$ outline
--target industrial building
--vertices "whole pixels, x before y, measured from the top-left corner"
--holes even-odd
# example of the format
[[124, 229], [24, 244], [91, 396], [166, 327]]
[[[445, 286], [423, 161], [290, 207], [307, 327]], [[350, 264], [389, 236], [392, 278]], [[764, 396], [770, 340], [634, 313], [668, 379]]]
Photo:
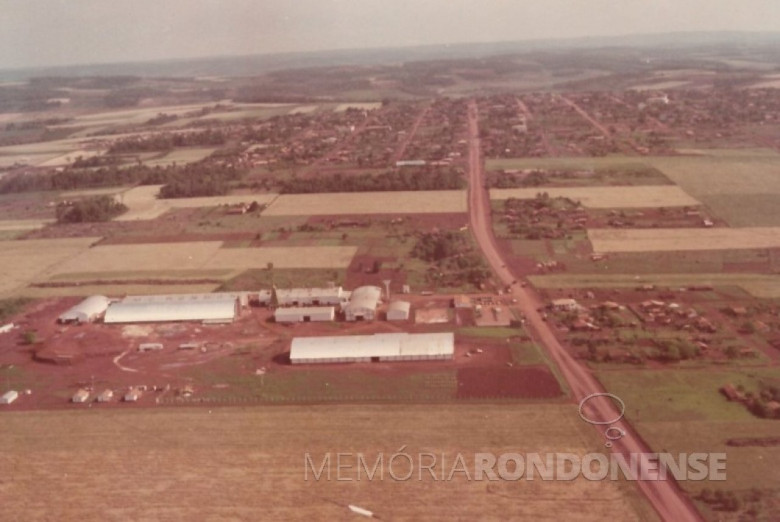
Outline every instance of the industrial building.
[[142, 392], [136, 388], [132, 388], [124, 395], [123, 400], [126, 402], [137, 402], [140, 398], [142, 396]]
[[[267, 292], [259, 292], [258, 296], [261, 303], [277, 306], [341, 306], [347, 303], [350, 297], [350, 292], [346, 291], [341, 286], [336, 286], [328, 288], [307, 288], [277, 289]], [[276, 296], [275, 303], [273, 296], [274, 292]], [[263, 303], [266, 298], [268, 301]]]
[[291, 345], [290, 360], [294, 364], [359, 362], [442, 360], [452, 359], [454, 355], [454, 333], [425, 333], [421, 334], [399, 333], [350, 336], [318, 337], [304, 337], [294, 338]]
[[274, 318], [276, 322], [283, 323], [313, 322], [327, 322], [335, 320], [335, 309], [332, 305], [328, 307], [303, 307], [277, 308], [274, 313]]
[[63, 323], [84, 323], [96, 321], [102, 314], [104, 314], [111, 304], [111, 300], [104, 296], [96, 295], [87, 298], [78, 304], [72, 307], [58, 317], [58, 322]]
[[205, 323], [224, 323], [234, 321], [240, 311], [241, 295], [232, 293], [216, 293], [212, 294], [194, 294], [128, 297], [119, 302], [112, 304], [105, 313], [104, 323], [133, 323], [187, 321], [201, 321]]
[[405, 301], [394, 301], [389, 304], [387, 312], [386, 317], [388, 321], [401, 321], [408, 320], [410, 316], [410, 312], [411, 304]]
[[352, 291], [349, 302], [342, 306], [347, 321], [366, 320], [374, 320], [376, 316], [376, 310], [379, 303], [382, 291], [379, 287], [373, 286], [362, 286]]

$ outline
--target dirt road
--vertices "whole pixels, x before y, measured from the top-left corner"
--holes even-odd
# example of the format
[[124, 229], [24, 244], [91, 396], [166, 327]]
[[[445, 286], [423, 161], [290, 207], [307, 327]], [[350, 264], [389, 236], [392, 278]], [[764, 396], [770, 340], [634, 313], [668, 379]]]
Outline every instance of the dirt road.
[[[502, 258], [492, 232], [489, 195], [485, 187], [480, 150], [477, 104], [472, 101], [469, 105], [469, 209], [472, 232], [485, 257], [504, 285], [512, 285], [511, 295], [518, 300], [518, 309], [525, 315], [528, 332], [546, 351], [559, 368], [571, 391], [573, 397], [578, 403], [590, 394], [604, 392], [604, 388], [590, 372], [570, 355], [558, 341], [548, 325], [537, 311], [542, 304], [533, 290], [512, 284], [515, 278]], [[637, 480], [638, 486], [662, 519], [672, 521], [698, 521], [703, 520], [692, 503], [675, 482], [668, 480]], [[614, 442], [611, 451], [627, 455], [631, 453], [648, 453], [652, 451], [625, 420], [621, 419], [610, 426], [622, 429], [626, 436]], [[594, 415], [603, 420], [616, 418], [620, 412], [610, 400], [601, 399], [592, 402]], [[597, 430], [603, 436], [605, 426], [598, 426]], [[654, 476], [648, 469], [648, 476]], [[645, 462], [640, 466], [645, 469]], [[572, 415], [577, 414], [573, 408]]]

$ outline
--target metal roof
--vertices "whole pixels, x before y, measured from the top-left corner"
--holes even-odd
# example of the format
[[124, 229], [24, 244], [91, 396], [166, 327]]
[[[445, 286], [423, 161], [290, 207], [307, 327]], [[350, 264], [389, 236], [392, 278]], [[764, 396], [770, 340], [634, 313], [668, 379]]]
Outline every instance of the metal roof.
[[376, 310], [382, 292], [381, 288], [374, 286], [363, 286], [355, 289], [351, 294], [349, 302], [344, 308], [346, 310], [363, 308], [367, 309]]
[[186, 299], [186, 295], [179, 299], [134, 299], [112, 304], [105, 313], [104, 323], [162, 322], [169, 321], [229, 321], [235, 319], [237, 297], [223, 296], [219, 299], [194, 298]]
[[72, 307], [58, 317], [60, 322], [76, 321], [85, 322], [98, 315], [102, 314], [109, 306], [111, 302], [109, 298], [99, 295], [95, 295], [87, 298], [78, 304]]
[[323, 359], [381, 357], [379, 358], [416, 357], [451, 355], [454, 353], [454, 334], [450, 332], [444, 333], [423, 333], [419, 334], [401, 333], [393, 333], [351, 336], [313, 337], [299, 337], [292, 340], [290, 360], [303, 359]]
[[331, 306], [329, 307], [301, 307], [277, 308], [274, 313], [276, 317], [288, 317], [292, 316], [294, 317], [310, 315], [328, 314], [333, 315], [335, 314], [335, 308]]
[[388, 306], [388, 312], [393, 311], [398, 311], [403, 312], [407, 314], [410, 313], [411, 303], [406, 301], [392, 301]]

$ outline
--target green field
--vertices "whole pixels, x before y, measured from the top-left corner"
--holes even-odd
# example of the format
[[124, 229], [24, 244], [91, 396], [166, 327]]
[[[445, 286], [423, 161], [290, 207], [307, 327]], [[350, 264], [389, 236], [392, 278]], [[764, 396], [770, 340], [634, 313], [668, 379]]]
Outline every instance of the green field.
[[[722, 452], [727, 454], [727, 480], [723, 482], [685, 482], [682, 486], [694, 495], [706, 487], [744, 493], [755, 487], [766, 492], [768, 497], [780, 500], [780, 476], [776, 471], [776, 464], [780, 458], [780, 447], [734, 447], [726, 444], [727, 439], [776, 436], [780, 421], [756, 418], [742, 405], [730, 402], [718, 391], [725, 384], [743, 385], [746, 390], [756, 390], [758, 379], [778, 381], [780, 374], [776, 369], [708, 370], [628, 370], [599, 372], [598, 377], [608, 391], [621, 397], [626, 402], [626, 417], [656, 452]], [[708, 507], [700, 503], [700, 508], [706, 511]], [[755, 506], [760, 510], [765, 510], [767, 506]]]

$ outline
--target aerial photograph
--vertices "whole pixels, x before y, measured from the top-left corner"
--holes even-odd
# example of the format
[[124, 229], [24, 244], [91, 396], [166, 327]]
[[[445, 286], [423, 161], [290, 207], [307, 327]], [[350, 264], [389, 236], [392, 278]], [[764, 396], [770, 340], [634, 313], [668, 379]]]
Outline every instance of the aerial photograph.
[[780, 1], [762, 0], [0, 0], [0, 521], [504, 521], [780, 521]]

